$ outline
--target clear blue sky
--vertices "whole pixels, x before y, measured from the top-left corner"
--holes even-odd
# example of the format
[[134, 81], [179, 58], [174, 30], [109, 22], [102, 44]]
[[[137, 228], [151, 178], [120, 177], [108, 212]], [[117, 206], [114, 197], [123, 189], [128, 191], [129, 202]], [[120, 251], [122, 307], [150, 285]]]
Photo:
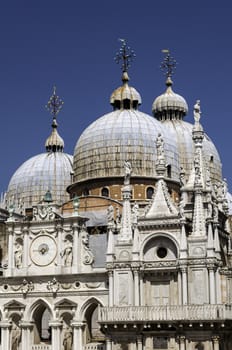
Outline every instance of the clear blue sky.
[[92, 121], [111, 110], [109, 103], [109, 97], [112, 91], [121, 84], [121, 72], [113, 59], [119, 47], [118, 38], [126, 38], [128, 43], [135, 51], [137, 56], [130, 70], [131, 83], [142, 95], [143, 103], [140, 110], [150, 114], [152, 103], [155, 97], [165, 91], [164, 78], [159, 68], [162, 57], [161, 49], [168, 48], [179, 63], [174, 78], [174, 90], [186, 98], [190, 111], [187, 120], [192, 121], [192, 107], [197, 99], [201, 99], [202, 123], [207, 133], [215, 143], [220, 154], [223, 165], [223, 175], [228, 179], [230, 191], [232, 188], [232, 110], [231, 105], [232, 97], [232, 39], [232, 1], [193, 1], [129, 0], [125, 1], [85, 0], [62, 1], [46, 0], [35, 1], [29, 0], [1, 1], [0, 10], [0, 108], [1, 132], [0, 140], [1, 154], [0, 191], [4, 191], [13, 173], [25, 160], [44, 151], [44, 143], [50, 132], [51, 119], [44, 107], [51, 94], [53, 85], [57, 85], [57, 92], [65, 101], [64, 107], [58, 118], [59, 131], [65, 142], [65, 152], [72, 154], [76, 142], [81, 133]]

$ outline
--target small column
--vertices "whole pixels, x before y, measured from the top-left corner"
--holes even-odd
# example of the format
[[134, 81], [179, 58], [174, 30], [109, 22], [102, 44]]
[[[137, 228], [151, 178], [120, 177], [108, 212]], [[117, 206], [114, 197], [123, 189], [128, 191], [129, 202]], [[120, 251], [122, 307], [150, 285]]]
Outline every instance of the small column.
[[1, 349], [8, 350], [10, 350], [10, 332], [11, 324], [8, 320], [4, 320], [0, 322], [1, 334]]
[[143, 274], [140, 270], [140, 276], [139, 274], [140, 282], [140, 305], [144, 305], [144, 285]]
[[106, 350], [112, 350], [112, 341], [110, 337], [108, 335], [106, 338]]
[[142, 337], [143, 336], [139, 335], [137, 337], [137, 350], [143, 350], [143, 346]]
[[138, 270], [134, 270], [134, 304], [135, 306], [139, 306], [140, 304], [140, 288], [139, 281], [140, 283], [139, 278], [139, 272]]
[[109, 305], [111, 308], [114, 304], [114, 291], [113, 276], [113, 270], [111, 270], [108, 272], [109, 280]]
[[181, 272], [179, 269], [178, 274], [178, 304], [181, 305], [182, 305], [182, 279]]
[[73, 231], [73, 272], [77, 272], [78, 270], [78, 227], [79, 227], [77, 223], [73, 223], [73, 227], [72, 225]]
[[30, 338], [32, 327], [33, 329], [33, 324], [29, 322], [23, 321], [22, 320], [20, 324], [22, 331], [22, 343], [21, 348], [24, 349], [30, 349], [31, 347], [31, 336]]
[[187, 304], [188, 302], [188, 293], [187, 276], [187, 267], [183, 267], [181, 268], [182, 274], [182, 299], [183, 305]]
[[57, 264], [58, 268], [61, 267], [62, 263], [62, 253], [61, 255], [62, 251], [62, 226], [59, 222], [56, 227], [58, 234], [58, 247]]
[[180, 336], [179, 339], [179, 350], [185, 350], [186, 349], [185, 344], [185, 336]]
[[27, 226], [23, 228], [23, 235], [24, 233], [23, 240], [23, 267], [26, 268], [28, 267], [28, 254], [29, 250], [28, 248], [28, 244], [29, 236], [28, 238], [29, 231]]
[[208, 266], [209, 272], [209, 286], [210, 300], [210, 304], [215, 304], [215, 279], [214, 266]]
[[[82, 350], [83, 345], [82, 334], [82, 328], [84, 327], [84, 323], [82, 322], [77, 321], [73, 321], [71, 324], [71, 325], [73, 328], [73, 350]], [[58, 350], [57, 348], [56, 350]]]
[[216, 302], [217, 304], [221, 304], [222, 302], [221, 290], [221, 286], [220, 275], [218, 267], [215, 273], [216, 285]]
[[212, 337], [213, 346], [213, 350], [219, 350], [219, 336], [216, 336]]
[[61, 322], [58, 320], [54, 320], [48, 323], [51, 328], [52, 332], [52, 346], [51, 350], [57, 350], [61, 348], [61, 332], [62, 322]]
[[13, 228], [12, 226], [8, 226], [8, 238], [9, 236], [8, 243], [8, 267], [10, 274], [11, 272], [11, 271], [14, 266], [14, 255], [13, 238]]

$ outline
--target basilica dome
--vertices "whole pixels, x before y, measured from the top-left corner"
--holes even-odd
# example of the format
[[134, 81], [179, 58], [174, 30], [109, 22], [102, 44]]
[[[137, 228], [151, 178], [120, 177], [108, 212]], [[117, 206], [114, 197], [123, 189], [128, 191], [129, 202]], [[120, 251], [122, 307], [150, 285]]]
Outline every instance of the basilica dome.
[[[193, 124], [184, 121], [183, 119], [188, 111], [188, 106], [184, 98], [173, 91], [172, 86], [173, 83], [170, 77], [167, 77], [166, 84], [167, 88], [166, 91], [155, 99], [152, 106], [152, 111], [155, 118], [160, 121], [167, 131], [175, 141], [178, 151], [180, 166], [184, 169], [186, 176], [190, 175], [193, 166], [194, 150], [194, 146], [192, 138]], [[211, 179], [214, 182], [221, 181], [222, 177], [222, 169], [220, 158], [216, 148], [214, 144], [205, 132], [205, 136], [203, 142], [203, 154], [206, 167], [210, 169]]]
[[60, 205], [68, 200], [69, 196], [66, 189], [71, 182], [73, 157], [70, 155], [63, 152], [64, 148], [64, 141], [58, 133], [57, 128], [56, 115], [58, 112], [58, 96], [56, 95], [55, 90], [49, 102], [55, 104], [51, 106], [53, 113], [52, 131], [51, 134], [47, 139], [45, 143], [46, 152], [37, 155], [24, 162], [16, 171], [12, 177], [9, 183], [4, 202], [4, 206], [8, 208], [13, 205], [15, 212], [23, 213], [24, 209], [29, 208], [41, 202], [48, 190], [51, 193], [52, 201], [56, 204]]
[[77, 142], [74, 153], [74, 183], [102, 177], [120, 177], [124, 176], [124, 164], [125, 160], [129, 160], [133, 168], [132, 177], [157, 177], [155, 168], [156, 158], [156, 139], [159, 134], [163, 136], [166, 162], [169, 166], [170, 172], [170, 177], [174, 180], [178, 180], [179, 168], [178, 154], [175, 141], [167, 129], [162, 124], [152, 117], [138, 110], [138, 106], [141, 102], [141, 98], [138, 92], [133, 88], [128, 85], [128, 75], [123, 73], [123, 86], [115, 90], [111, 96], [111, 101], [114, 111], [101, 117], [91, 124], [82, 134]]

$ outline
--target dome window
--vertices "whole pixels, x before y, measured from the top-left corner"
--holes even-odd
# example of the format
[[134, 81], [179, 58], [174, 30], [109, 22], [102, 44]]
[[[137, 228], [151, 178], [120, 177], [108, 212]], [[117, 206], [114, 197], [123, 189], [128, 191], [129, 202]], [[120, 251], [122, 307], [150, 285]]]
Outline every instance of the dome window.
[[101, 192], [101, 196], [105, 197], [109, 197], [109, 189], [105, 187], [103, 188], [102, 188]]
[[210, 155], [210, 162], [213, 163], [214, 162], [214, 158], [213, 155]]
[[87, 188], [86, 187], [83, 191], [83, 196], [89, 196], [89, 189]]
[[130, 109], [130, 102], [132, 102], [128, 99], [124, 99], [123, 102], [123, 108], [126, 109]]
[[152, 187], [148, 187], [146, 191], [146, 198], [148, 199], [152, 199], [154, 192], [154, 188]]
[[167, 177], [170, 178], [171, 178], [171, 166], [169, 163], [167, 166]]
[[167, 255], [167, 249], [164, 247], [159, 247], [157, 250], [157, 256], [161, 259], [165, 258]]

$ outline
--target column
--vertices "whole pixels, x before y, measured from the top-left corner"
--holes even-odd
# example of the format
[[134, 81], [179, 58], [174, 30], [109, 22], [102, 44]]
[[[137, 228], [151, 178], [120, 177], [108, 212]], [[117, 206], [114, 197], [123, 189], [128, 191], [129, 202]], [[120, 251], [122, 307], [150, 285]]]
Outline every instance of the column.
[[48, 323], [51, 328], [52, 334], [52, 345], [51, 349], [53, 350], [57, 350], [61, 348], [61, 332], [62, 322], [61, 322], [58, 320], [54, 320]]
[[73, 231], [73, 272], [77, 272], [78, 270], [78, 225], [77, 223], [73, 223], [73, 227], [72, 225]]
[[186, 349], [185, 344], [185, 336], [180, 336], [179, 339], [179, 350], [185, 350]]
[[111, 270], [108, 272], [109, 284], [109, 305], [111, 308], [114, 304], [114, 292], [113, 277], [113, 270]]
[[1, 349], [4, 350], [10, 350], [10, 332], [11, 324], [8, 320], [4, 320], [0, 322], [1, 332]]
[[22, 342], [21, 348], [24, 349], [31, 349], [31, 336], [30, 338], [32, 327], [33, 329], [33, 324], [29, 322], [23, 321], [21, 321], [20, 326], [22, 330], [22, 338], [21, 342]]
[[209, 286], [210, 300], [210, 304], [215, 304], [215, 281], [214, 266], [208, 266], [209, 272]]
[[181, 271], [178, 271], [178, 304], [181, 305], [182, 305], [182, 280]]
[[58, 235], [58, 247], [57, 264], [58, 268], [60, 268], [62, 264], [62, 255], [61, 257], [62, 249], [62, 226], [59, 222], [56, 227]]
[[8, 226], [8, 269], [11, 274], [11, 270], [14, 266], [14, 254], [13, 249], [14, 251], [13, 246], [13, 228], [12, 226]]
[[139, 274], [138, 270], [134, 270], [134, 304], [135, 306], [139, 306], [140, 304], [140, 298], [139, 291], [140, 293], [139, 278]]
[[23, 230], [23, 235], [24, 233], [23, 240], [23, 268], [27, 268], [28, 266], [28, 255], [29, 251], [28, 246], [28, 227], [24, 227]]
[[215, 273], [216, 283], [216, 304], [221, 304], [221, 298], [222, 300], [221, 291], [221, 283], [219, 270], [218, 267]]
[[219, 350], [219, 336], [214, 336], [213, 338], [212, 336], [213, 346], [213, 350]]
[[137, 337], [137, 350], [143, 350], [142, 336], [140, 335], [138, 336]]
[[112, 341], [110, 337], [108, 335], [106, 338], [106, 350], [111, 350], [112, 348]]
[[140, 270], [140, 277], [139, 275], [140, 281], [140, 305], [144, 305], [144, 287], [143, 272], [142, 274]]
[[[71, 325], [73, 328], [73, 350], [82, 350], [83, 345], [82, 334], [83, 330], [81, 329], [84, 327], [84, 323], [82, 322], [77, 321], [73, 321], [71, 324]], [[57, 348], [56, 350], [58, 350]]]
[[187, 276], [187, 269], [186, 267], [182, 267], [181, 269], [182, 273], [182, 301], [183, 305], [187, 304], [188, 302], [188, 293]]

